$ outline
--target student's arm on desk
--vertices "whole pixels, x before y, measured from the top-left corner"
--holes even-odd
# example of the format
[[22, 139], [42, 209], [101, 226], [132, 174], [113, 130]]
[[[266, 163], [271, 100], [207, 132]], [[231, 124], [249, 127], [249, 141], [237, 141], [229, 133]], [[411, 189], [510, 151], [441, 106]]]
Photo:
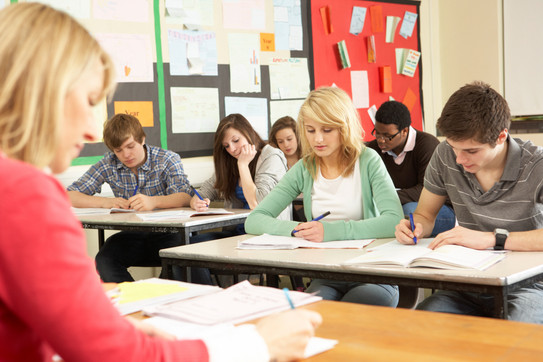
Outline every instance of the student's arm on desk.
[[122, 198], [118, 198], [95, 196], [87, 195], [78, 191], [67, 191], [70, 200], [73, 207], [84, 208], [106, 208], [108, 209], [115, 208], [130, 209], [130, 202], [127, 200]]
[[277, 217], [284, 209], [292, 203], [303, 190], [303, 179], [301, 173], [304, 165], [300, 162], [291, 168], [291, 169], [268, 194], [250, 214], [245, 223], [246, 232], [258, 235], [265, 233], [273, 235], [290, 236], [292, 231], [298, 224], [298, 222], [286, 220], [278, 220]]
[[404, 244], [414, 244], [413, 237], [422, 238], [430, 236], [434, 226], [435, 220], [439, 211], [445, 202], [446, 196], [437, 195], [423, 188], [419, 200], [417, 208], [413, 214], [413, 218], [415, 223], [415, 230], [411, 231], [410, 220], [402, 219], [396, 227], [395, 236], [398, 241]]
[[191, 196], [184, 192], [174, 193], [174, 194], [159, 196], [149, 196], [142, 194], [137, 194], [133, 196], [128, 200], [131, 209], [138, 211], [148, 211], [156, 209], [161, 209], [181, 207], [191, 206], [190, 205]]
[[[458, 226], [454, 228], [438, 235], [436, 237], [429, 247], [433, 249], [443, 245], [453, 244], [481, 250], [495, 247], [496, 240], [493, 232], [487, 232], [477, 231]], [[543, 251], [543, 229], [538, 229], [534, 230], [517, 232], [510, 232], [505, 244], [505, 250], [524, 251]]]

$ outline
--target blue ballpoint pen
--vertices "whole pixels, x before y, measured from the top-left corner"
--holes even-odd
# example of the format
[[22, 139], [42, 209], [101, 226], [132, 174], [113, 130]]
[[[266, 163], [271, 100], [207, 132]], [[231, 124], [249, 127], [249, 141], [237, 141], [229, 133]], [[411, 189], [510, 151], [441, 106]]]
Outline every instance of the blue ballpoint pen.
[[133, 195], [134, 197], [137, 193], [139, 186], [139, 185], [138, 183], [134, 191]]
[[[322, 219], [330, 214], [330, 211], [328, 211], [323, 214], [311, 220], [312, 221], [318, 221]], [[292, 233], [293, 234], [299, 231], [300, 230], [293, 230]]]
[[[192, 185], [190, 187], [198, 198], [203, 201], [205, 200], [202, 197]], [[206, 202], [206, 205], [207, 206], [210, 206], [208, 205], [207, 204]]]
[[[410, 220], [411, 231], [414, 232], [415, 228], [414, 220], [413, 218], [413, 214], [411, 213], [409, 214]], [[413, 238], [414, 244], [417, 244], [417, 237], [414, 236]]]
[[283, 288], [284, 293], [289, 304], [291, 309], [295, 309], [295, 307], [290, 297], [288, 288]]

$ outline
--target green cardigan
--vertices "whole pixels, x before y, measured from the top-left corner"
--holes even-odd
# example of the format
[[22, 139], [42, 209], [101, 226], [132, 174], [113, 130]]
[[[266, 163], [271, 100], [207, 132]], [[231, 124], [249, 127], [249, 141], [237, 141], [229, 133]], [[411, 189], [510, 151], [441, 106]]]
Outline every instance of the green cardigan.
[[[321, 221], [324, 227], [324, 241], [394, 237], [395, 226], [404, 218], [402, 207], [393, 183], [380, 157], [374, 150], [365, 147], [359, 159], [361, 178], [364, 220], [353, 220]], [[292, 231], [298, 222], [275, 219], [299, 194], [303, 193], [304, 212], [307, 220], [311, 220], [311, 192], [314, 181], [301, 160], [292, 167], [275, 187], [250, 214], [245, 223], [245, 229], [247, 233], [259, 235], [265, 233], [275, 235], [290, 236]]]

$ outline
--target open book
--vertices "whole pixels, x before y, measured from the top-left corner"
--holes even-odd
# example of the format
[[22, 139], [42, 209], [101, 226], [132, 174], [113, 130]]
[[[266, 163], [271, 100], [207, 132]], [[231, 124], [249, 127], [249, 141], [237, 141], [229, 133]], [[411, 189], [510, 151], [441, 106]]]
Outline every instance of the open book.
[[132, 213], [136, 211], [137, 210], [132, 209], [110, 208], [112, 209], [104, 208], [78, 208], [72, 207], [72, 210], [75, 215], [103, 215], [113, 213]]
[[[197, 324], [212, 325], [223, 323], [240, 323], [284, 310], [288, 310], [290, 306], [283, 290], [275, 288], [251, 285], [248, 281], [243, 281], [224, 290], [190, 299], [144, 308], [144, 313], [154, 316], [160, 316]], [[290, 298], [295, 306], [299, 306], [312, 303], [321, 300], [321, 297], [302, 292], [289, 291]]]
[[501, 260], [505, 257], [504, 253], [499, 253], [489, 250], [476, 250], [456, 245], [448, 245], [442, 246], [434, 250], [427, 248], [432, 239], [420, 239], [417, 245], [404, 245], [395, 240], [369, 250], [364, 254], [344, 262], [343, 265], [365, 265], [388, 266], [413, 267], [425, 267], [447, 269], [471, 269], [484, 270], [494, 264]]
[[239, 242], [237, 248], [240, 249], [255, 249], [259, 250], [266, 249], [285, 249], [308, 248], [333, 249], [360, 249], [371, 243], [375, 239], [353, 240], [346, 240], [322, 242], [313, 242], [299, 238], [293, 237], [278, 236], [266, 234], [253, 237]]
[[233, 214], [233, 212], [224, 209], [218, 208], [210, 208], [205, 211], [199, 212], [191, 210], [176, 210], [155, 212], [142, 214], [135, 214], [140, 218], [145, 221], [169, 220], [174, 219], [185, 219], [191, 217], [199, 216], [220, 215]]

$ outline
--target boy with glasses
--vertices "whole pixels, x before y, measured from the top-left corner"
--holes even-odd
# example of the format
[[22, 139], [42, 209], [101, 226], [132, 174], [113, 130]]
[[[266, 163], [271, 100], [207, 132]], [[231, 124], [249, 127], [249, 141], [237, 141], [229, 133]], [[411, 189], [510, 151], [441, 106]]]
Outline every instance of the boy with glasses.
[[[371, 134], [377, 139], [369, 142], [367, 146], [376, 150], [381, 157], [395, 185], [405, 215], [407, 216], [416, 209], [423, 185], [426, 168], [435, 149], [439, 143], [438, 139], [431, 134], [415, 130], [411, 125], [410, 113], [406, 106], [396, 101], [387, 101], [381, 105], [376, 114], [375, 127]], [[445, 203], [439, 212], [431, 235], [434, 236], [455, 226], [455, 215], [451, 206]]]

